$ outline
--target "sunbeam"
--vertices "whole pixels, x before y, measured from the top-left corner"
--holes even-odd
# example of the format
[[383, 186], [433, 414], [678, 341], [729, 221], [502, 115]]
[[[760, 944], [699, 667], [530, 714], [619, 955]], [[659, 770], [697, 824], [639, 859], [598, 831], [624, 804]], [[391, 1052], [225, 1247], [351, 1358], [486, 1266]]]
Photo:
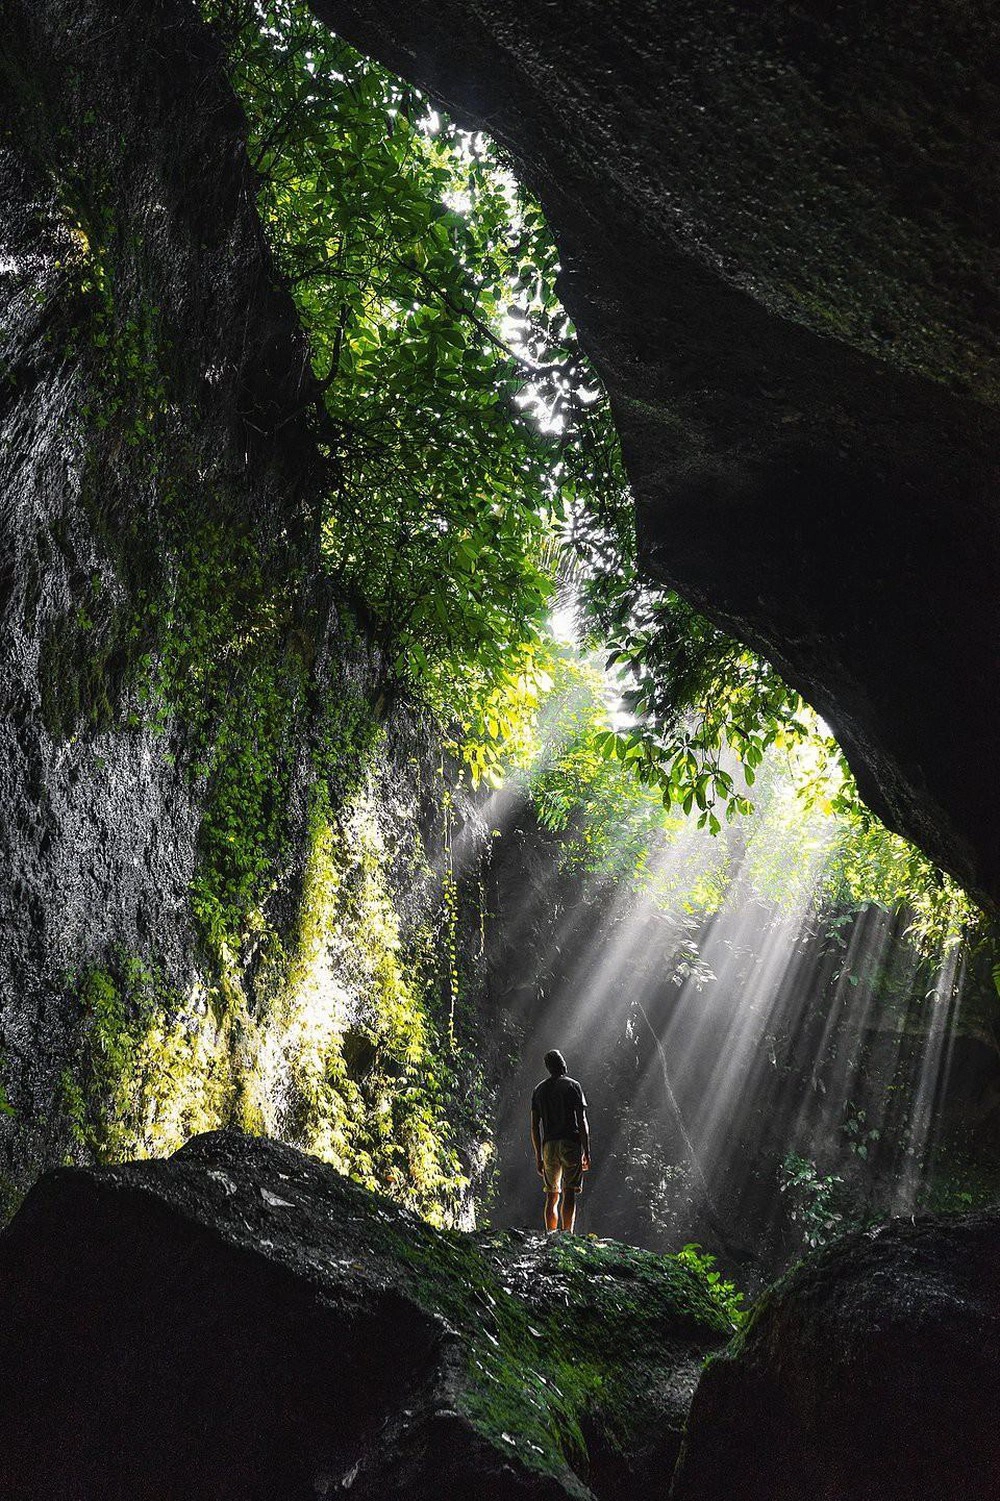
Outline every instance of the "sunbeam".
[[[828, 808], [801, 801], [789, 757], [775, 748], [760, 766], [755, 811], [714, 838], [692, 815], [661, 814], [628, 880], [613, 852], [602, 866], [568, 858], [566, 835], [540, 827], [533, 811], [530, 769], [485, 804], [486, 819], [498, 829], [493, 848], [493, 914], [504, 941], [492, 958], [511, 1062], [498, 1102], [498, 1219], [521, 1224], [538, 1214], [527, 1139], [527, 1102], [546, 1047], [560, 1046], [590, 1096], [595, 1163], [585, 1195], [590, 1225], [659, 1247], [701, 1237], [735, 1261], [773, 1269], [806, 1238], [830, 1233], [848, 1217], [911, 1210], [920, 1202], [937, 1143], [966, 969], [956, 934], [933, 953], [914, 939], [905, 909], [868, 899], [845, 903], [835, 882], [844, 862], [842, 826]], [[544, 765], [550, 768], [571, 740], [564, 727], [561, 739], [544, 747]], [[635, 842], [635, 825], [625, 821], [615, 837]]]

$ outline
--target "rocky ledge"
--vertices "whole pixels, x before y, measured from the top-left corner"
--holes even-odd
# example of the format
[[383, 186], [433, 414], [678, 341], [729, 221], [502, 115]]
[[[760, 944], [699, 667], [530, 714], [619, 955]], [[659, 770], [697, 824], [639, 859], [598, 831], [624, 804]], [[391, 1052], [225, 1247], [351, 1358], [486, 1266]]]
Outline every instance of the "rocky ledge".
[[436, 1498], [663, 1496], [675, 1461], [687, 1409], [706, 1353], [725, 1344], [732, 1331], [704, 1281], [680, 1262], [609, 1242], [514, 1232], [476, 1236], [434, 1229], [394, 1204], [359, 1188], [322, 1163], [273, 1142], [216, 1132], [196, 1138], [171, 1159], [96, 1170], [60, 1169], [41, 1180], [0, 1240], [0, 1494], [13, 1501], [44, 1497], [216, 1501], [330, 1496]]

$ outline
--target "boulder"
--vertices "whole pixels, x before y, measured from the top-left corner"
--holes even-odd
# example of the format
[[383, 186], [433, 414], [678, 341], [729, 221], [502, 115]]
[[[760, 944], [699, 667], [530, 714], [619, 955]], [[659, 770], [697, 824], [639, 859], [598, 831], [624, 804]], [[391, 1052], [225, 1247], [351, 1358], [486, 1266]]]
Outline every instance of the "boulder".
[[295, 1501], [350, 1492], [352, 1498], [538, 1498], [663, 1495], [704, 1354], [732, 1333], [703, 1282], [679, 1262], [604, 1241], [509, 1232], [489, 1236], [440, 1231], [293, 1149], [227, 1132], [197, 1137], [171, 1159], [103, 1169], [62, 1169], [43, 1177], [0, 1240], [0, 1494], [12, 1501], [59, 1498]]
[[897, 1221], [876, 1231], [855, 1233], [797, 1266], [765, 1296], [750, 1324], [727, 1352], [710, 1361], [698, 1386], [671, 1501], [914, 1501], [971, 1501], [1000, 1494], [1000, 1427], [995, 1410], [1000, 1381], [1000, 1210], [972, 1215]]

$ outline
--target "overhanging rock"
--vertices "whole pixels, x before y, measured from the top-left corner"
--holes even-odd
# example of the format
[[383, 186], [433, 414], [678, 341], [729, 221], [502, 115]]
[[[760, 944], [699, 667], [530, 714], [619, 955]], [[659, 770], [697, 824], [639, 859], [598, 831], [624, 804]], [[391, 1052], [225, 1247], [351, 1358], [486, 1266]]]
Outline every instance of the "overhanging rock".
[[312, 0], [319, 17], [504, 144], [543, 203], [561, 244], [564, 300], [610, 392], [635, 489], [644, 564], [728, 630], [766, 654], [833, 724], [871, 807], [979, 893], [1000, 894], [1000, 808], [993, 785], [993, 756], [1000, 733], [1000, 508], [996, 505], [998, 444], [997, 155], [996, 8], [985, 5], [726, 5], [614, 6], [590, 0], [569, 7], [518, 0], [415, 0], [404, 7], [372, 0]]

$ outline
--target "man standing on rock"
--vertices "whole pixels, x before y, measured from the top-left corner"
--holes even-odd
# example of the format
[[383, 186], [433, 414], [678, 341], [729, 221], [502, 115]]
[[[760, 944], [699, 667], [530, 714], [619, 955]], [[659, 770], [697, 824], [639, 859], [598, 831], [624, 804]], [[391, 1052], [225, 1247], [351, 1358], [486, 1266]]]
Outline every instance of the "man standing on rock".
[[577, 1197], [582, 1190], [583, 1173], [590, 1168], [590, 1139], [586, 1112], [587, 1104], [581, 1085], [567, 1076], [566, 1064], [560, 1052], [551, 1049], [543, 1058], [549, 1075], [535, 1087], [531, 1102], [531, 1139], [535, 1154], [537, 1170], [543, 1180], [545, 1199], [544, 1217], [546, 1231], [555, 1232], [560, 1227], [570, 1233], [574, 1229]]

